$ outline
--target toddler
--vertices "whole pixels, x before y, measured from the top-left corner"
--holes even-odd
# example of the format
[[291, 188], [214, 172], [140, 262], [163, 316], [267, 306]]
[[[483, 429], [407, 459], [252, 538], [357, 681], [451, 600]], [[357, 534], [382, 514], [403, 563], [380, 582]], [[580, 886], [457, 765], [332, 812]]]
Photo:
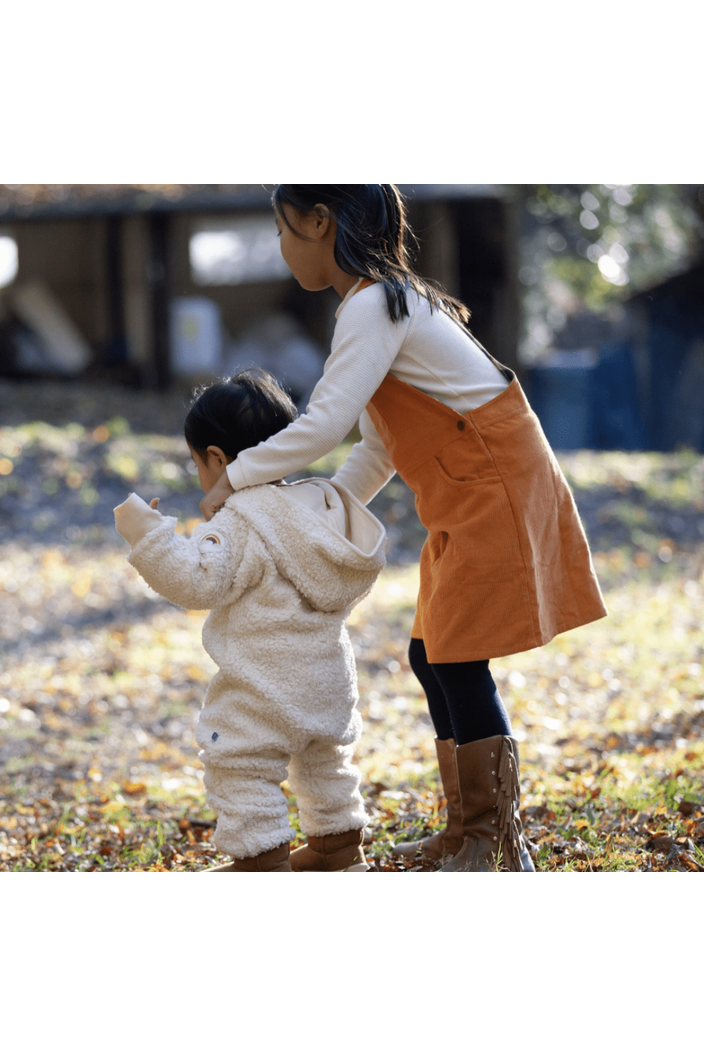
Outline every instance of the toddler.
[[[384, 529], [377, 519], [345, 488], [322, 479], [312, 478], [291, 484], [278, 480], [235, 492], [212, 519], [199, 525], [188, 539], [175, 532], [176, 521], [133, 494], [115, 510], [116, 528], [132, 547], [128, 559], [154, 591], [183, 608], [211, 610], [203, 628], [203, 645], [219, 668], [207, 690], [196, 731], [209, 806], [219, 815], [213, 842], [233, 863], [209, 871], [365, 871], [368, 867], [361, 844], [367, 818], [359, 790], [360, 773], [352, 763], [353, 748], [361, 733], [354, 655], [344, 623], [355, 605], [369, 592], [385, 562]], [[294, 404], [269, 374], [249, 371], [201, 390], [185, 421], [185, 437], [206, 493], [236, 455], [287, 426], [296, 416]], [[291, 853], [287, 800], [280, 786], [288, 776], [308, 843]]]

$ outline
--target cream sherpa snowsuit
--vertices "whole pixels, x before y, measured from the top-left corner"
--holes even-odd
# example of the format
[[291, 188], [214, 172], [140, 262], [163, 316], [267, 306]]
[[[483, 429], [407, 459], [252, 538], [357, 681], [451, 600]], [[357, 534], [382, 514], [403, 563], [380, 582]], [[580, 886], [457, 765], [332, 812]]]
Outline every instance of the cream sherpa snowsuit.
[[128, 560], [156, 592], [185, 609], [211, 609], [203, 628], [203, 645], [219, 669], [208, 688], [196, 730], [209, 804], [218, 816], [214, 841], [219, 850], [235, 858], [255, 856], [289, 841], [295, 835], [288, 822], [287, 801], [279, 785], [286, 778], [297, 797], [302, 829], [309, 836], [323, 836], [362, 827], [368, 821], [359, 790], [360, 773], [350, 760], [361, 731], [354, 656], [344, 623], [355, 604], [368, 593], [384, 564], [384, 528], [345, 488], [314, 478], [293, 484], [261, 485], [236, 492], [210, 521], [197, 526], [189, 539], [175, 532], [176, 518], [163, 517], [134, 494], [115, 511], [117, 529], [132, 545]]

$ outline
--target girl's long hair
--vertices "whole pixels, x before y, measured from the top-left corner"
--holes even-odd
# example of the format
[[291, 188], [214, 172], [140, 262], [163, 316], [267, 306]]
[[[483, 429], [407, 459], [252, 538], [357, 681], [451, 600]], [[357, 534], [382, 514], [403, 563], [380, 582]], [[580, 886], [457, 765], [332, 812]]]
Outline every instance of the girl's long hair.
[[187, 445], [202, 456], [210, 445], [216, 446], [233, 459], [243, 450], [254, 446], [283, 429], [297, 417], [297, 411], [294, 403], [271, 374], [253, 367], [226, 379], [197, 389], [184, 424], [184, 433]]
[[405, 200], [395, 185], [277, 185], [272, 197], [273, 205], [281, 219], [299, 237], [303, 237], [291, 227], [282, 208], [286, 204], [304, 215], [320, 204], [328, 207], [337, 226], [334, 256], [339, 267], [348, 274], [368, 278], [383, 285], [390, 317], [395, 322], [408, 315], [407, 290], [411, 288], [428, 299], [432, 308], [440, 308], [463, 326], [469, 321], [470, 312], [462, 303], [448, 295], [438, 283], [420, 277], [413, 268], [413, 259], [418, 249], [418, 242], [408, 222]]

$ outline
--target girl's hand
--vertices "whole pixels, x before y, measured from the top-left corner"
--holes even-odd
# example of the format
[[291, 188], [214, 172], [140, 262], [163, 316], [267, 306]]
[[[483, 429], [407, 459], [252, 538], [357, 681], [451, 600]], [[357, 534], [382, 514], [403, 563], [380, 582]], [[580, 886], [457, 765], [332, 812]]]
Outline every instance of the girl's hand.
[[204, 496], [199, 505], [202, 513], [206, 521], [209, 521], [225, 503], [230, 496], [234, 494], [234, 490], [231, 485], [226, 472], [224, 471], [212, 489]]
[[150, 502], [149, 504], [150, 508], [155, 509], [157, 509], [159, 502], [159, 498], [153, 498]]

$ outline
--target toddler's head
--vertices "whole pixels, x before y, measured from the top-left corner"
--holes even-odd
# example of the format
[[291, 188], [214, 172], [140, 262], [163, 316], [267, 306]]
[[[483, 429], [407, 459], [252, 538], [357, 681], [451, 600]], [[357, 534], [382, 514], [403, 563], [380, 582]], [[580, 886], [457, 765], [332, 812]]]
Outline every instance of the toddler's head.
[[214, 485], [228, 463], [234, 460], [242, 450], [255, 446], [289, 425], [297, 416], [296, 405], [270, 374], [261, 370], [245, 370], [230, 378], [204, 387], [196, 391], [193, 402], [184, 424], [184, 435], [199, 472], [200, 485], [206, 494]]

